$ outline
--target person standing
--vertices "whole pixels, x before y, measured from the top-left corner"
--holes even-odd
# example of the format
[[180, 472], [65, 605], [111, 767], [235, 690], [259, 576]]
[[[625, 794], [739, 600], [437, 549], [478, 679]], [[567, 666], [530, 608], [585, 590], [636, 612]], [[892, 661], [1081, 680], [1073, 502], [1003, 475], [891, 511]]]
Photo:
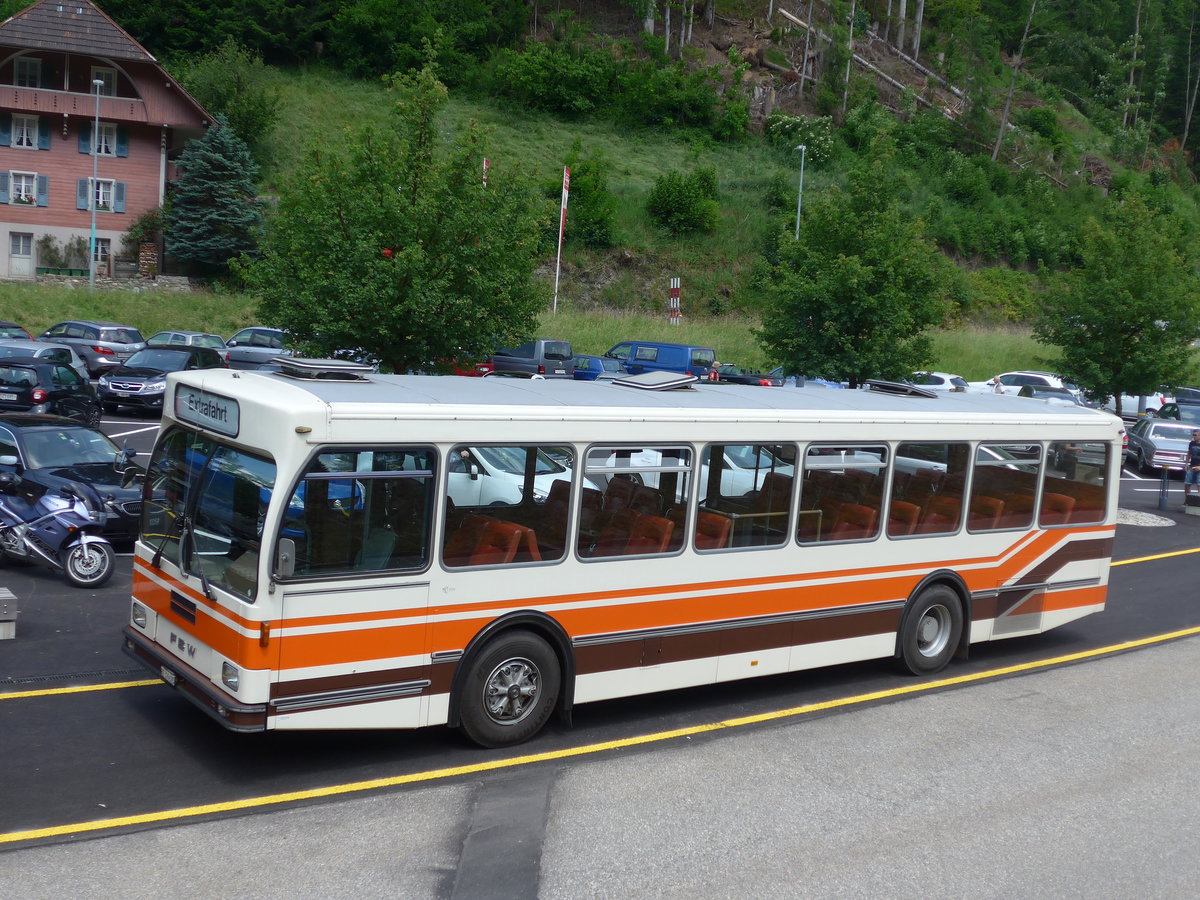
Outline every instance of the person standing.
[[[1193, 429], [1187, 452], [1187, 459], [1185, 464], [1184, 487], [1184, 509], [1186, 510], [1193, 485], [1200, 485], [1200, 429]], [[1200, 487], [1197, 492], [1200, 493]]]

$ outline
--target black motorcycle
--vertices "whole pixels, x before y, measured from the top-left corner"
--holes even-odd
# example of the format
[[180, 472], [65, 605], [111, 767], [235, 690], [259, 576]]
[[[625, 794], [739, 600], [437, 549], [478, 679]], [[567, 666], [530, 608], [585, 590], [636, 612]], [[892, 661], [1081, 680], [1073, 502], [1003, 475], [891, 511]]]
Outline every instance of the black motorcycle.
[[0, 558], [37, 563], [63, 573], [72, 585], [87, 588], [100, 587], [112, 576], [115, 554], [109, 541], [100, 534], [103, 522], [79, 493], [69, 486], [46, 490], [36, 497], [31, 492], [23, 496], [20, 490], [22, 479], [13, 473], [0, 472]]

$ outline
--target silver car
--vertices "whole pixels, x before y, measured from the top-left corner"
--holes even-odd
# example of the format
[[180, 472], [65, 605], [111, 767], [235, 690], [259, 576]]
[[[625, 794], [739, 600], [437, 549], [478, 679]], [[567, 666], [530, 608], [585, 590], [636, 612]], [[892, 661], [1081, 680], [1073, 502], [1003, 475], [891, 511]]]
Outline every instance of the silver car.
[[0, 340], [0, 359], [15, 357], [30, 357], [63, 364], [71, 367], [86, 381], [89, 376], [87, 366], [83, 360], [70, 345], [20, 339]]
[[1183, 469], [1192, 432], [1195, 426], [1155, 419], [1142, 419], [1129, 429], [1126, 454], [1130, 461], [1142, 471], [1152, 474], [1156, 468]]
[[39, 341], [70, 345], [83, 360], [90, 375], [95, 376], [117, 369], [132, 355], [146, 346], [144, 340], [137, 328], [113, 322], [76, 320], [71, 320], [55, 324], [37, 337]]

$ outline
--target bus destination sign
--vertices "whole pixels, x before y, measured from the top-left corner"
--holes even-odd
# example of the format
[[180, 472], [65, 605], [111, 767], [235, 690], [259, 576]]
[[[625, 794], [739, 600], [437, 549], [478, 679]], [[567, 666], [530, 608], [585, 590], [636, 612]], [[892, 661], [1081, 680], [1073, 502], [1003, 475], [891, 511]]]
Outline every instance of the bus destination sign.
[[175, 412], [176, 418], [234, 438], [238, 436], [240, 426], [239, 415], [239, 406], [236, 400], [185, 385], [178, 385], [175, 394]]

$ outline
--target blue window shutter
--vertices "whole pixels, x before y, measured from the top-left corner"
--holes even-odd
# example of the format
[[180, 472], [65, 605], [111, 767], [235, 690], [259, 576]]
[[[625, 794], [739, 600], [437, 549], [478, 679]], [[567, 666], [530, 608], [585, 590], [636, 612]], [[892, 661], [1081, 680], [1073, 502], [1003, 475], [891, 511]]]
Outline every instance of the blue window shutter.
[[121, 213], [125, 213], [126, 203], [126, 184], [123, 182], [114, 182], [113, 200], [114, 212]]
[[118, 125], [116, 132], [116, 157], [128, 157], [129, 145], [128, 129]]
[[0, 114], [0, 146], [11, 146], [12, 134], [12, 115], [9, 113]]
[[38, 117], [38, 150], [50, 150], [51, 146], [50, 119], [46, 117]]
[[38, 175], [36, 179], [36, 202], [38, 207], [48, 207], [48, 176], [44, 175]]
[[89, 199], [90, 201], [90, 179], [86, 178], [79, 178], [77, 181], [77, 209], [85, 210], [90, 209]]
[[0, 172], [0, 203], [9, 203], [9, 172]]
[[90, 154], [92, 150], [91, 145], [91, 136], [92, 126], [90, 121], [85, 120], [80, 123], [79, 140], [78, 148], [80, 153], [86, 154]]

